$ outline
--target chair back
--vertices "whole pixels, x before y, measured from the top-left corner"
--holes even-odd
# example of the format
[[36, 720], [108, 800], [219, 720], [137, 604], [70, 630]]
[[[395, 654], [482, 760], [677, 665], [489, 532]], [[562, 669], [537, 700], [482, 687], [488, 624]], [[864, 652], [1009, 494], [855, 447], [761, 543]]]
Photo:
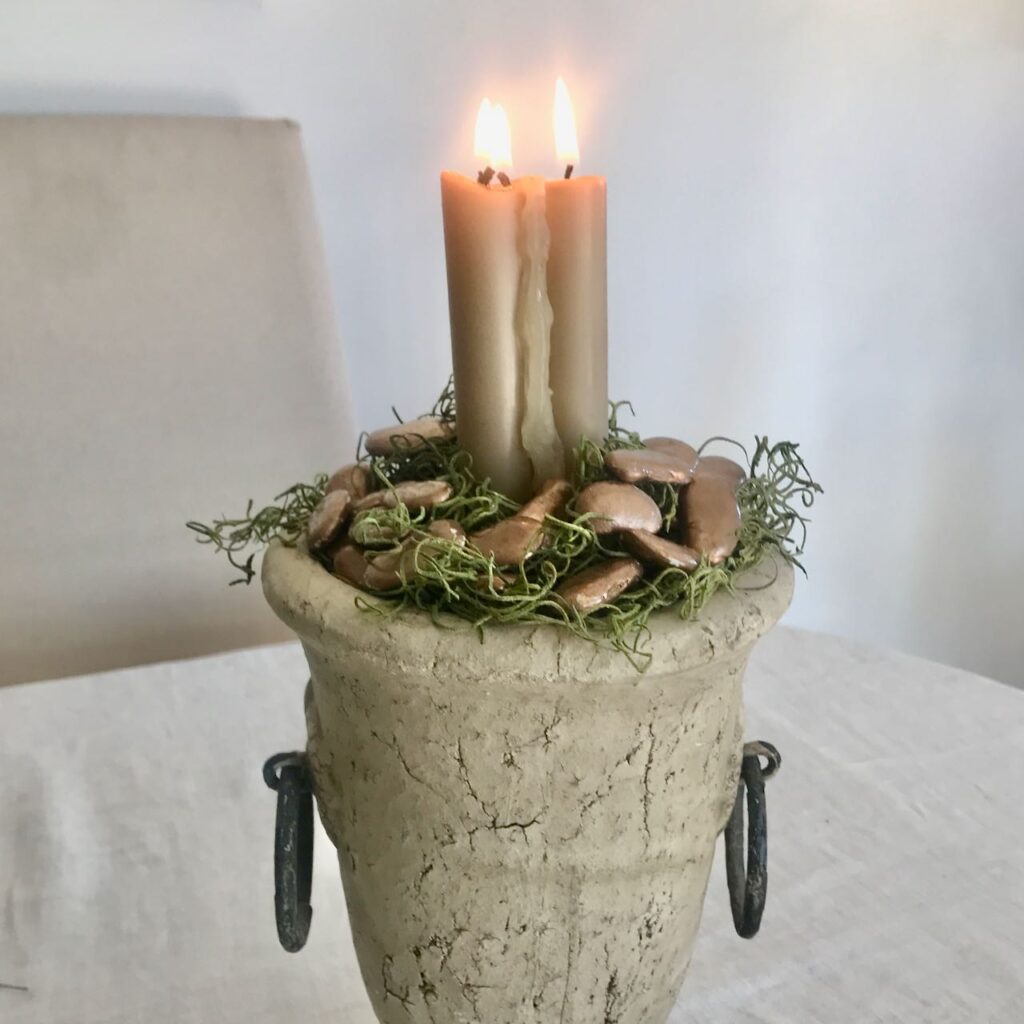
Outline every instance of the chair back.
[[195, 655], [287, 637], [263, 602], [258, 585], [228, 589], [229, 566], [195, 543], [184, 522], [244, 510], [247, 498], [269, 499], [284, 487], [340, 464], [353, 447], [350, 402], [299, 130], [292, 122], [195, 118], [0, 116], [0, 685]]

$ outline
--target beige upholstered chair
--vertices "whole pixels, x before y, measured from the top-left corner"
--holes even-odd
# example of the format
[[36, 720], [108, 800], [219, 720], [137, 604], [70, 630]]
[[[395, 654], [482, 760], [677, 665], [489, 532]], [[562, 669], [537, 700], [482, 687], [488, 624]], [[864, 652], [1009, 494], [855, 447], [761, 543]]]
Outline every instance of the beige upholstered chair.
[[247, 498], [270, 498], [286, 485], [341, 463], [353, 446], [349, 401], [299, 131], [292, 123], [228, 119], [0, 116], [0, 684], [85, 672], [281, 639], [286, 635], [263, 605], [257, 586], [228, 588], [229, 566], [195, 543], [184, 522], [243, 509]]

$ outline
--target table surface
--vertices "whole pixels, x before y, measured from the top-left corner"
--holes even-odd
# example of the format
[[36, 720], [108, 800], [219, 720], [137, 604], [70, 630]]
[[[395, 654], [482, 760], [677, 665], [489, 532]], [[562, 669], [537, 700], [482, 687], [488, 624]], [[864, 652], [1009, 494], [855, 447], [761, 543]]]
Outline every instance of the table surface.
[[[0, 1019], [7, 1024], [277, 1024], [287, 1021], [375, 1024], [355, 963], [333, 851], [318, 832], [310, 941], [297, 956], [277, 946], [272, 904], [273, 794], [262, 784], [260, 765], [271, 752], [302, 747], [305, 664], [298, 644], [286, 645], [0, 690]], [[764, 925], [755, 941], [742, 941], [733, 932], [719, 850], [694, 961], [670, 1024], [1018, 1023], [1024, 1020], [1024, 693], [961, 671], [815, 634], [779, 628], [757, 647], [747, 678], [747, 737], [772, 740], [784, 753], [784, 769], [768, 788], [770, 883]]]

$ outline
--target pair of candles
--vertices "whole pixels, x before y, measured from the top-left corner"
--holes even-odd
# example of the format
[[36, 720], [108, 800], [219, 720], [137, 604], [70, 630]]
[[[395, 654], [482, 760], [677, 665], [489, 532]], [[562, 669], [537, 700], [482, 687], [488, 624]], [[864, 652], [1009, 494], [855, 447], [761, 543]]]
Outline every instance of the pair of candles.
[[574, 120], [567, 90], [559, 78], [555, 104], [556, 150], [567, 171], [559, 180], [530, 175], [512, 180], [510, 130], [503, 109], [484, 100], [477, 120], [475, 152], [484, 165], [475, 179], [445, 170], [441, 180], [454, 376], [460, 445], [471, 453], [476, 475], [515, 500], [525, 501], [545, 479], [565, 476], [582, 437], [599, 443], [608, 431], [607, 334], [606, 183], [602, 176], [570, 177], [578, 158]]

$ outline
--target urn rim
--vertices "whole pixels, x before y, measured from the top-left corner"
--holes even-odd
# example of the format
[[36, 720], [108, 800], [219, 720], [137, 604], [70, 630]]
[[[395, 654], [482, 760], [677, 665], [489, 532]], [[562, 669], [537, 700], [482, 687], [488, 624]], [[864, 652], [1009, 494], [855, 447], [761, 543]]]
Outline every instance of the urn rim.
[[559, 678], [585, 677], [587, 684], [635, 684], [705, 665], [712, 661], [744, 652], [779, 620], [793, 598], [794, 568], [776, 552], [769, 552], [761, 562], [737, 578], [731, 591], [719, 590], [694, 619], [683, 619], [671, 608], [652, 615], [645, 652], [651, 656], [648, 668], [641, 674], [620, 652], [596, 645], [553, 623], [486, 626], [482, 637], [470, 624], [453, 616], [442, 616], [438, 623], [423, 611], [409, 610], [390, 616], [376, 616], [357, 606], [356, 597], [373, 598], [333, 575], [303, 549], [273, 541], [265, 552], [262, 567], [263, 592], [274, 613], [296, 633], [305, 646], [325, 650], [343, 646], [356, 658], [393, 663], [404, 672], [456, 679], [474, 667], [478, 676], [482, 651], [490, 673], [547, 683]]

